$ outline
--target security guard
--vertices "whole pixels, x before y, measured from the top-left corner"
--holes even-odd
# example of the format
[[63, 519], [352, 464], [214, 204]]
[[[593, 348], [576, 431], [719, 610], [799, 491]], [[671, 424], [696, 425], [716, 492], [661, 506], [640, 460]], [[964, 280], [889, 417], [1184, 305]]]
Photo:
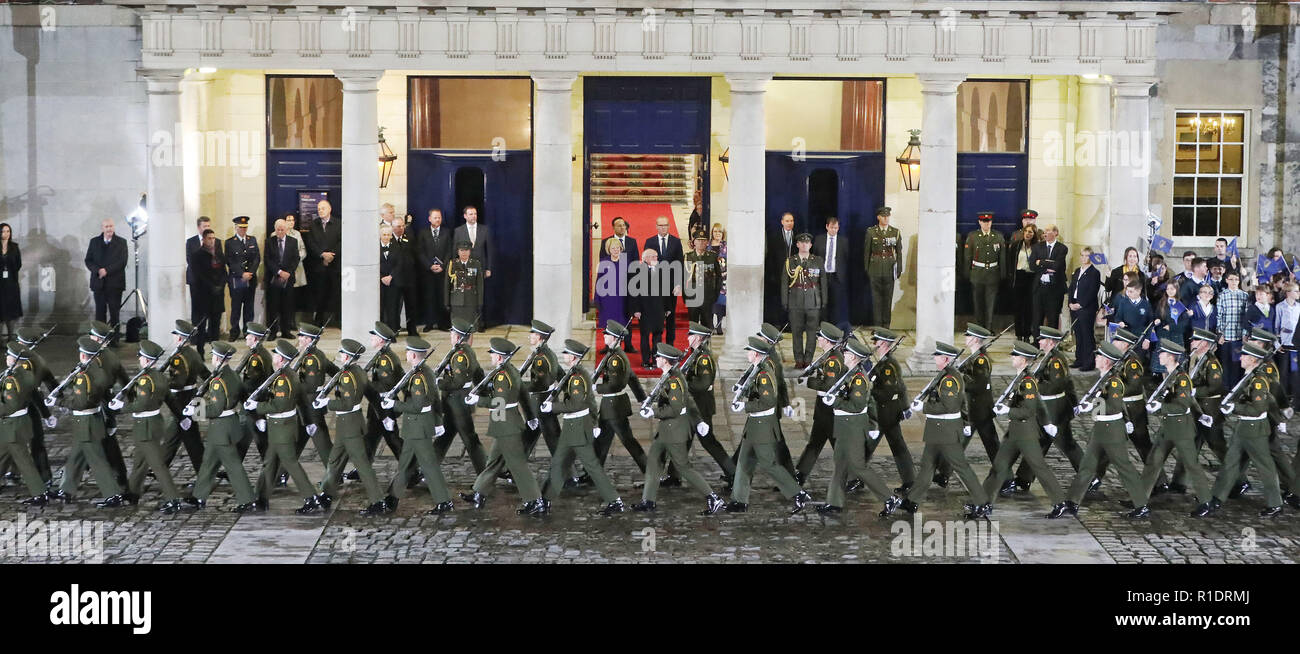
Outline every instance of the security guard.
[[[812, 375], [800, 379], [800, 383], [815, 391], [820, 399], [826, 397], [826, 392], [838, 381], [845, 371], [845, 363], [836, 347], [844, 335], [838, 327], [828, 322], [822, 322], [818, 333], [817, 343], [823, 352], [829, 353]], [[811, 426], [807, 443], [796, 465], [796, 480], [803, 485], [814, 467], [822, 449], [828, 440], [834, 441], [834, 412], [830, 405], [819, 401], [814, 406]]]
[[[183, 414], [183, 410], [192, 400], [199, 382], [208, 376], [209, 371], [195, 347], [188, 344], [172, 353], [163, 369], [169, 376], [169, 397], [166, 404], [176, 420], [175, 428], [170, 431], [163, 448], [164, 460], [169, 467], [183, 443], [195, 471], [201, 469], [205, 448], [197, 426], [192, 418]], [[188, 321], [178, 319], [172, 332], [175, 347], [195, 335], [196, 328]]]
[[[1191, 343], [1192, 355], [1189, 365], [1192, 373], [1191, 381], [1195, 389], [1195, 399], [1202, 412], [1202, 416], [1195, 424], [1197, 453], [1206, 443], [1221, 463], [1226, 457], [1227, 445], [1223, 430], [1223, 416], [1219, 409], [1225, 389], [1223, 369], [1214, 352], [1218, 339], [1218, 333], [1194, 327]], [[1178, 461], [1168, 487], [1171, 492], [1186, 493], [1185, 477], [1187, 469]], [[1205, 424], [1204, 416], [1210, 417], [1209, 425]]]
[[[441, 458], [434, 446], [435, 438], [444, 432], [442, 407], [432, 371], [421, 361], [432, 347], [427, 341], [412, 335], [405, 340], [407, 364], [416, 367], [404, 386], [397, 390], [403, 393], [403, 399], [397, 400], [391, 398], [381, 400], [381, 407], [400, 415], [402, 419], [400, 434], [403, 441], [397, 467], [389, 487], [384, 507], [371, 506], [363, 511], [363, 515], [373, 515], [386, 510], [394, 510], [408, 487], [408, 477], [417, 463], [422, 472], [435, 505], [427, 514], [438, 515], [454, 510], [450, 493], [441, 470]], [[392, 418], [384, 418], [385, 428], [394, 427]]]
[[495, 441], [489, 460], [493, 463], [485, 467], [477, 476], [471, 493], [462, 493], [461, 498], [480, 509], [494, 489], [494, 482], [501, 467], [509, 470], [521, 497], [527, 500], [518, 511], [519, 514], [541, 515], [547, 513], [546, 501], [542, 496], [536, 479], [530, 469], [523, 449], [522, 434], [525, 424], [518, 407], [520, 396], [524, 391], [519, 374], [506, 358], [518, 349], [513, 343], [503, 338], [491, 338], [489, 348], [491, 363], [495, 370], [490, 379], [486, 379], [487, 393], [481, 396], [471, 393], [462, 400], [465, 404], [481, 405], [491, 410], [488, 433]]
[[[241, 402], [247, 399], [247, 394], [261, 385], [271, 373], [271, 356], [264, 343], [268, 333], [267, 327], [257, 322], [245, 322], [245, 342], [249, 349], [242, 364], [241, 378], [243, 388]], [[266, 455], [267, 438], [265, 432], [256, 428], [257, 416], [253, 412], [243, 409], [240, 416], [243, 435], [236, 448], [241, 460], [245, 457], [250, 446], [255, 443], [259, 457], [264, 460]]]
[[[914, 486], [915, 470], [912, 457], [902, 434], [901, 422], [908, 403], [906, 386], [899, 367], [890, 350], [902, 337], [886, 328], [875, 329], [872, 339], [876, 351], [877, 361], [869, 375], [872, 397], [877, 407], [877, 419], [879, 430], [888, 443], [900, 476], [901, 486], [895, 491], [903, 496]], [[873, 439], [866, 444], [866, 455], [869, 460], [881, 440]], [[850, 490], [856, 490], [862, 486], [851, 483]]]
[[183, 495], [178, 489], [163, 458], [162, 447], [166, 433], [161, 410], [170, 393], [165, 373], [152, 367], [155, 362], [164, 355], [164, 349], [151, 341], [142, 339], [138, 348], [139, 364], [143, 372], [127, 391], [125, 400], [111, 400], [108, 406], [113, 410], [130, 412], [133, 418], [132, 436], [135, 446], [134, 464], [128, 479], [128, 493], [137, 497], [142, 495], [146, 472], [152, 471], [162, 489], [166, 501], [157, 509], [166, 514], [177, 513], [182, 507], [181, 499]]
[[578, 459], [591, 478], [605, 506], [599, 513], [606, 515], [624, 512], [624, 504], [599, 463], [593, 445], [593, 431], [596, 423], [592, 410], [595, 404], [589, 375], [580, 362], [589, 350], [584, 344], [566, 338], [562, 354], [569, 371], [556, 382], [563, 385], [554, 390], [554, 400], [547, 401], [548, 393], [539, 401], [538, 410], [545, 416], [558, 416], [560, 420], [560, 434], [551, 458], [550, 472], [542, 485], [544, 507], [549, 510], [550, 502], [560, 495], [574, 458]]
[[775, 448], [779, 439], [778, 392], [775, 376], [763, 362], [773, 354], [773, 345], [759, 337], [749, 337], [745, 350], [751, 366], [757, 366], [747, 393], [730, 406], [733, 412], [747, 414], [739, 455], [731, 500], [725, 507], [728, 512], [747, 512], [751, 479], [756, 465], [776, 482], [781, 493], [794, 504], [791, 513], [799, 513], [812, 498], [801, 488], [790, 473], [780, 462]]
[[225, 250], [230, 289], [230, 340], [234, 341], [240, 337], [242, 329], [252, 320], [254, 312], [254, 302], [257, 286], [256, 273], [262, 261], [256, 239], [248, 235], [249, 216], [237, 216], [233, 220], [237, 234], [225, 240]]
[[30, 356], [28, 347], [12, 341], [7, 347], [6, 363], [8, 374], [0, 382], [3, 386], [0, 396], [0, 459], [13, 462], [30, 494], [22, 503], [32, 505], [44, 505], [46, 501], [44, 485], [30, 454], [31, 422], [28, 417], [33, 396], [38, 392], [35, 380], [30, 371], [20, 364]]
[[28, 326], [17, 330], [17, 342], [28, 349], [28, 358], [21, 361], [19, 365], [33, 374], [33, 385], [32, 401], [28, 414], [32, 424], [31, 455], [34, 463], [46, 485], [51, 482], [52, 473], [44, 440], [44, 428], [52, 428], [57, 422], [40, 398], [39, 388], [43, 387], [48, 391], [57, 386], [57, 381], [43, 358], [35, 349], [44, 334], [39, 330]]
[[474, 326], [466, 320], [453, 317], [450, 335], [452, 344], [447, 366], [436, 382], [442, 398], [445, 431], [435, 438], [435, 449], [439, 462], [443, 459], [454, 438], [459, 435], [476, 473], [481, 473], [487, 465], [486, 456], [473, 422], [474, 404], [465, 401], [468, 391], [483, 379], [484, 374], [471, 347]]
[[288, 364], [300, 353], [288, 340], [279, 340], [271, 355], [275, 372], [263, 397], [249, 397], [243, 406], [265, 417], [264, 428], [268, 436], [268, 453], [257, 483], [258, 498], [254, 509], [268, 509], [267, 497], [271, 494], [276, 472], [283, 467], [291, 475], [299, 493], [305, 495], [303, 506], [295, 511], [302, 515], [329, 508], [332, 498], [325, 494], [316, 494], [316, 488], [298, 461], [297, 445], [301, 428], [299, 422], [299, 411], [302, 406], [310, 406], [314, 388], [299, 380]]
[[[1269, 356], [1268, 351], [1252, 343], [1242, 345], [1241, 364], [1247, 379], [1240, 397], [1227, 398], [1220, 406], [1221, 414], [1238, 416], [1238, 422], [1223, 465], [1212, 491], [1211, 508], [1217, 510], [1229, 489], [1238, 479], [1242, 460], [1247, 457], [1255, 466], [1263, 484], [1267, 505], [1260, 513], [1260, 517], [1274, 517], [1282, 513], [1282, 500], [1275, 463], [1269, 449], [1269, 435], [1268, 423], [1270, 412], [1281, 418], [1266, 375], [1258, 368]], [[1285, 419], [1281, 419], [1278, 429], [1285, 434], [1286, 428]]]
[[902, 237], [898, 228], [888, 225], [892, 209], [886, 206], [876, 210], [877, 224], [867, 229], [865, 249], [865, 267], [870, 283], [874, 326], [888, 328], [891, 322], [893, 296], [895, 280], [901, 277], [901, 267], [903, 260]]
[[1145, 461], [1142, 483], [1144, 494], [1149, 495], [1171, 451], [1192, 475], [1191, 480], [1200, 504], [1191, 515], [1198, 518], [1208, 516], [1212, 509], [1209, 503], [1210, 487], [1208, 477], [1199, 464], [1195, 439], [1194, 420], [1210, 421], [1196, 401], [1194, 387], [1187, 372], [1178, 366], [1178, 360], [1186, 352], [1182, 346], [1167, 339], [1160, 339], [1159, 362], [1172, 377], [1161, 397], [1151, 396], [1145, 405], [1146, 411], [1162, 416], [1161, 426], [1149, 457]]
[[651, 445], [642, 500], [633, 507], [636, 511], [656, 511], [656, 500], [662, 463], [665, 457], [673, 462], [678, 472], [692, 488], [705, 496], [706, 506], [700, 515], [713, 515], [725, 504], [700, 474], [690, 466], [688, 449], [691, 433], [691, 421], [688, 415], [691, 400], [685, 377], [674, 367], [684, 354], [670, 344], [660, 343], [656, 345], [656, 365], [662, 372], [660, 393], [653, 404], [642, 409], [639, 414], [646, 419], [653, 417], [660, 420]]
[[[299, 323], [298, 347], [301, 357], [296, 370], [301, 382], [301, 402], [300, 411], [304, 425], [297, 436], [295, 462], [300, 457], [308, 439], [312, 440], [321, 461], [329, 461], [333, 445], [324, 411], [313, 406], [312, 401], [318, 389], [338, 372], [338, 367], [317, 349], [317, 344], [322, 335], [322, 328], [308, 323]], [[289, 466], [285, 465], [277, 480], [278, 485], [283, 486], [287, 484]]]
[[1100, 343], [1094, 360], [1101, 377], [1100, 393], [1097, 406], [1090, 401], [1079, 406], [1081, 416], [1097, 408], [1090, 439], [1075, 478], [1067, 491], [1065, 513], [1077, 516], [1079, 504], [1092, 485], [1103, 453], [1107, 454], [1112, 464], [1118, 469], [1121, 481], [1135, 508], [1126, 515], [1132, 519], [1146, 518], [1149, 513], [1141, 483], [1140, 476], [1129, 457], [1127, 433], [1134, 428], [1127, 413], [1132, 409], [1123, 400], [1129, 394], [1121, 371], [1113, 367], [1125, 355], [1112, 343]]
[[337, 437], [337, 442], [331, 453], [330, 464], [321, 485], [322, 493], [327, 497], [339, 496], [338, 479], [343, 467], [343, 455], [334, 454], [341, 449], [355, 466], [368, 498], [367, 516], [385, 509], [384, 495], [371, 464], [371, 457], [366, 451], [365, 419], [360, 407], [367, 394], [366, 374], [357, 363], [366, 349], [362, 344], [352, 339], [341, 339], [338, 359], [342, 367], [331, 395], [322, 396], [318, 393], [312, 401], [312, 406], [317, 409], [327, 409], [334, 414]]
[[[1042, 325], [1037, 345], [1045, 354], [1035, 373], [1043, 409], [1043, 421], [1041, 425], [1040, 444], [1045, 456], [1054, 443], [1067, 458], [1077, 473], [1084, 452], [1074, 439], [1071, 427], [1074, 408], [1077, 404], [1073, 385], [1069, 378], [1068, 365], [1058, 348], [1064, 336], [1060, 330]], [[1009, 495], [1018, 490], [1027, 490], [1034, 480], [1034, 474], [1025, 462], [1018, 467], [1014, 482], [1003, 485], [1002, 495]], [[1098, 488], [1100, 481], [1090, 484], [1090, 490]]]
[[255, 503], [256, 498], [237, 452], [237, 443], [242, 436], [237, 411], [243, 383], [231, 367], [222, 367], [235, 353], [235, 347], [221, 341], [213, 341], [211, 345], [211, 365], [220, 372], [211, 381], [204, 396], [194, 400], [183, 408], [183, 414], [191, 419], [197, 412], [197, 402], [202, 401], [208, 418], [207, 451], [203, 466], [198, 470], [192, 496], [184, 501], [196, 508], [204, 507], [216, 481], [217, 466], [223, 467], [235, 491], [237, 504], [231, 511], [241, 513], [257, 510], [261, 508]]
[[859, 479], [885, 506], [886, 515], [893, 512], [902, 500], [891, 493], [879, 476], [866, 463], [866, 443], [880, 438], [876, 417], [876, 405], [872, 399], [867, 375], [859, 365], [870, 358], [870, 347], [851, 338], [846, 344], [843, 364], [849, 377], [835, 393], [823, 393], [818, 403], [831, 409], [833, 413], [834, 469], [827, 493], [827, 502], [817, 507], [817, 512], [823, 514], [841, 513], [844, 504], [846, 483], [853, 478]]
[[[962, 447], [962, 436], [969, 437], [971, 430], [964, 420], [967, 410], [963, 378], [953, 365], [960, 350], [951, 344], [936, 341], [933, 353], [935, 367], [940, 370], [939, 381], [925, 397], [914, 400], [910, 408], [912, 412], [925, 412], [926, 418], [923, 439], [925, 444], [919, 475], [920, 480], [928, 479], [933, 474], [940, 459], [946, 460], [965, 486], [973, 501], [966, 505], [968, 520], [987, 516], [992, 508], [978, 479], [965, 457]], [[927, 494], [930, 485], [923, 483], [912, 486], [900, 507], [914, 514]]]
[[[599, 366], [600, 374], [593, 381], [596, 392], [601, 396], [598, 414], [599, 433], [595, 440], [595, 450], [601, 465], [605, 464], [613, 440], [616, 435], [643, 474], [647, 466], [645, 452], [633, 434], [628, 418], [633, 411], [625, 390], [631, 387], [639, 401], [644, 401], [645, 393], [636, 377], [632, 374], [629, 361], [621, 346], [628, 334], [626, 328], [614, 321], [608, 321], [604, 331], [605, 356], [611, 358], [603, 367]], [[586, 473], [579, 479], [583, 484], [590, 485], [592, 481]]]
[[[104, 397], [103, 389], [109, 384], [101, 367], [90, 365], [74, 376], [70, 385], [65, 387], [58, 397], [48, 396], [44, 402], [51, 407], [60, 401], [69, 409], [72, 437], [72, 449], [65, 464], [61, 486], [58, 491], [47, 492], [47, 497], [69, 503], [73, 500], [85, 466], [89, 466], [105, 499], [95, 504], [100, 508], [118, 507], [131, 498], [124, 497], [123, 492], [105, 455], [102, 443], [105, 435], [102, 405]], [[86, 363], [101, 350], [101, 345], [89, 336], [84, 336], [76, 340], [81, 362]]]
[[820, 322], [823, 309], [826, 305], [828, 279], [824, 272], [824, 260], [819, 256], [810, 253], [812, 238], [806, 231], [795, 238], [798, 252], [787, 259], [785, 266], [786, 282], [783, 286], [782, 306], [789, 316], [795, 365], [801, 369], [811, 362], [815, 344], [814, 327]]
[[459, 320], [467, 323], [472, 321], [481, 314], [483, 303], [483, 268], [478, 259], [470, 256], [472, 245], [466, 240], [457, 243], [457, 257], [452, 260], [448, 269], [447, 280], [448, 286], [447, 305], [453, 320]]
[[[963, 376], [967, 397], [970, 423], [973, 431], [978, 433], [991, 462], [996, 459], [998, 448], [998, 438], [994, 420], [991, 380], [992, 370], [990, 358], [980, 349], [994, 335], [980, 324], [968, 323], [965, 334], [965, 346], [972, 353], [958, 370]], [[947, 486], [952, 471], [946, 460], [940, 463], [933, 481], [941, 487]], [[962, 444], [964, 450], [970, 442], [970, 437], [963, 437]]]
[[1037, 379], [1031, 374], [1020, 375], [1031, 362], [1039, 356], [1040, 350], [1027, 343], [1017, 341], [1012, 345], [1011, 362], [1017, 373], [1016, 386], [1007, 400], [990, 408], [993, 414], [1008, 417], [1007, 437], [993, 458], [992, 467], [984, 483], [984, 490], [991, 503], [996, 501], [996, 492], [1012, 475], [1012, 466], [1018, 456], [1023, 455], [1025, 462], [1039, 479], [1053, 506], [1052, 511], [1045, 517], [1053, 519], [1062, 517], [1065, 512], [1062, 488], [1045, 460], [1040, 444], [1042, 405]]
[[1005, 273], [1006, 244], [1002, 234], [992, 229], [993, 212], [980, 212], [977, 216], [979, 228], [966, 236], [963, 252], [963, 269], [971, 284], [975, 319], [985, 325], [993, 325], [995, 308], [999, 285]]

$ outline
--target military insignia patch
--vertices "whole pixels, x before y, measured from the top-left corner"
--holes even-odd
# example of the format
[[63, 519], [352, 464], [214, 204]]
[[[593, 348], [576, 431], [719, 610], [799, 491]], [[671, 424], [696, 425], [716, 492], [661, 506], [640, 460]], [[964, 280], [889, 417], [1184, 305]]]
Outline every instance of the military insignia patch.
[[10, 382], [6, 382], [5, 387], [7, 389], [11, 389], [13, 388], [13, 384]]
[[464, 363], [465, 359], [466, 358], [462, 355], [458, 355], [456, 359], [457, 363]]
[[834, 360], [830, 360], [827, 364], [829, 368], [833, 368], [836, 366], [836, 362]]
[[506, 377], [503, 373], [499, 373], [496, 380], [499, 381], [503, 381], [507, 378]]
[[260, 362], [259, 358], [255, 358], [251, 360], [250, 365], [254, 367], [260, 366]]
[[80, 385], [83, 383], [83, 379], [79, 376], [75, 381], [75, 385]]
[[308, 358], [306, 361], [306, 365], [309, 366], [314, 366], [315, 362], [315, 358]]
[[1257, 381], [1254, 385], [1255, 390], [1256, 389], [1260, 389], [1262, 388], [1262, 384], [1261, 384], [1258, 382]]
[[675, 382], [671, 382], [670, 384], [670, 388], [671, 390], [675, 390], [677, 389], [677, 385]]
[[571, 385], [576, 386], [582, 385], [581, 384], [581, 380], [576, 378], [574, 378], [571, 383]]
[[1187, 381], [1184, 379], [1185, 380], [1180, 380], [1179, 385], [1180, 387], [1184, 387], [1187, 385]]
[[884, 374], [887, 376], [891, 374], [891, 369], [887, 368], [884, 370]]
[[413, 381], [413, 385], [418, 386], [422, 385], [422, 381], [420, 377], [416, 377]]
[[1118, 382], [1114, 380], [1113, 379], [1110, 383], [1111, 388], [1112, 387], [1116, 387], [1118, 386]]
[[379, 366], [383, 367], [387, 367], [389, 365], [388, 360], [386, 357], [382, 359], [381, 358]]
[[142, 386], [146, 385], [147, 381], [148, 380], [141, 378], [138, 383], [141, 387]]
[[1026, 389], [1030, 389], [1033, 387], [1032, 382], [1025, 382], [1024, 386]]
[[619, 363], [617, 359], [615, 359], [610, 362], [611, 367], [616, 367], [620, 364]]
[[946, 380], [945, 383], [945, 387], [951, 387], [953, 386], [953, 382], [950, 380]]
[[281, 379], [277, 380], [277, 386], [284, 386], [287, 384], [286, 383], [285, 379], [281, 378]]
[[1059, 361], [1054, 361], [1053, 364], [1054, 369], [1058, 369], [1058, 371], [1061, 367]]
[[767, 379], [765, 377], [761, 377], [759, 380], [760, 384], [762, 384], [764, 385], [768, 383]]
[[854, 381], [855, 386], [859, 386], [863, 384], [863, 380], [860, 378], [856, 378]]

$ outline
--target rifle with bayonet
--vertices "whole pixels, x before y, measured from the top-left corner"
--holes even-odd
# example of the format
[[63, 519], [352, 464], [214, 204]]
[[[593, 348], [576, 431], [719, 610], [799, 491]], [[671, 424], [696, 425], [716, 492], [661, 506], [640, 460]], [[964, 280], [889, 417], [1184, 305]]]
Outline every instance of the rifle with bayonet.
[[[920, 392], [912, 399], [912, 405], [922, 402], [934, 389], [945, 374], [945, 369], [942, 369], [937, 372]], [[965, 352], [965, 348], [959, 351], [957, 358]]]
[[1188, 358], [1186, 355], [1178, 355], [1178, 360], [1174, 368], [1168, 371], [1165, 377], [1151, 393], [1147, 396], [1145, 404], [1148, 411], [1153, 412], [1159, 409], [1159, 402], [1162, 402], [1165, 394], [1177, 373], [1186, 365]]
[[1007, 408], [1006, 402], [1010, 399], [1016, 387], [1026, 376], [1034, 374], [1031, 370], [1037, 367], [1035, 364], [1036, 360], [1041, 360], [1045, 361], [1047, 357], [1045, 353], [1040, 352], [1035, 358], [1028, 361], [1024, 367], [1013, 377], [1011, 381], [994, 403], [995, 411], [1001, 411], [1001, 408]]

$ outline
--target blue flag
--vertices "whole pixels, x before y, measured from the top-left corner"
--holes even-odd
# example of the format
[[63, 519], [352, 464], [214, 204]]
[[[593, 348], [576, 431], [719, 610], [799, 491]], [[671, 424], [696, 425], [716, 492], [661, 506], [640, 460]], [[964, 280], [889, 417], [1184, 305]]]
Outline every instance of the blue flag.
[[1167, 255], [1171, 252], [1173, 245], [1172, 239], [1158, 234], [1152, 236], [1151, 249]]
[[1090, 255], [1090, 260], [1092, 264], [1097, 265], [1105, 265], [1108, 263], [1107, 258], [1104, 253], [1095, 252]]
[[1114, 340], [1116, 332], [1120, 328], [1118, 323], [1108, 321], [1105, 334], [1106, 343]]
[[1239, 256], [1238, 254], [1237, 237], [1234, 237], [1228, 244], [1226, 248], [1226, 254], [1230, 257], [1235, 256]]

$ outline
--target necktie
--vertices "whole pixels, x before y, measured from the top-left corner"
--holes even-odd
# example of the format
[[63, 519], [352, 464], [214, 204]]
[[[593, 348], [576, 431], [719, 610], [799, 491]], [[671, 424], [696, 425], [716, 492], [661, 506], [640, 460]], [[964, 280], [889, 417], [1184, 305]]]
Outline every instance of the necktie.
[[826, 271], [829, 273], [835, 273], [835, 236], [830, 236], [827, 252]]
[[282, 261], [284, 256], [285, 250], [285, 246], [284, 239], [282, 236], [279, 240], [279, 256]]
[[660, 239], [660, 248], [659, 248], [661, 256], [666, 255], [666, 239], [661, 236]]
[[436, 226], [433, 230], [433, 239], [437, 240], [439, 230]]

